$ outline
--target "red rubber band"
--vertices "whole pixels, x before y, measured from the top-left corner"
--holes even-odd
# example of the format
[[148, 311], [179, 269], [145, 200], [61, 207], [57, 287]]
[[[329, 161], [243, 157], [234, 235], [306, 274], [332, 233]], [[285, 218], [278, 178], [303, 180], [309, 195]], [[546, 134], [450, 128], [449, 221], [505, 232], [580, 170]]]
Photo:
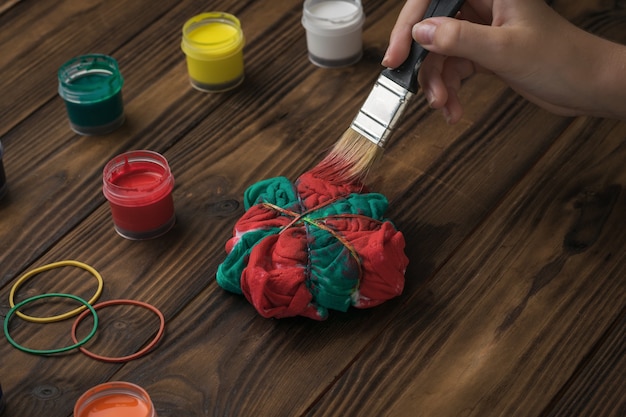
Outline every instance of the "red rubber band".
[[[165, 320], [163, 314], [155, 307], [147, 303], [139, 301], [126, 299], [119, 299], [115, 300], [110, 300], [93, 305], [93, 309], [97, 310], [104, 307], [116, 305], [129, 305], [143, 307], [155, 313], [160, 318], [160, 325], [157, 333], [153, 340], [142, 349], [135, 353], [127, 356], [119, 357], [108, 357], [95, 354], [89, 351], [82, 346], [78, 347], [80, 351], [87, 356], [100, 361], [111, 363], [117, 363], [130, 361], [138, 358], [148, 353], [159, 341], [164, 334], [165, 324]], [[75, 343], [77, 342], [77, 337], [76, 332], [79, 324], [89, 313], [89, 309], [78, 316], [72, 327], [71, 336]]]

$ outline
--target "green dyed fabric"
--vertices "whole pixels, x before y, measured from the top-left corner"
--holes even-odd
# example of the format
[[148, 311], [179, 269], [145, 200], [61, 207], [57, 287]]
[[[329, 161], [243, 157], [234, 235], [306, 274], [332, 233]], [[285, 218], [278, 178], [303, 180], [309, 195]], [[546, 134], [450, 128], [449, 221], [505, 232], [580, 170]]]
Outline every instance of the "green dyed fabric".
[[[218, 268], [216, 279], [219, 285], [229, 291], [244, 295], [259, 309], [272, 310], [281, 305], [286, 310], [278, 314], [260, 312], [265, 316], [306, 315], [321, 319], [328, 315], [328, 309], [347, 311], [351, 305], [358, 305], [362, 299], [359, 292], [365, 272], [371, 269], [368, 265], [376, 251], [373, 241], [384, 241], [399, 232], [383, 217], [389, 203], [383, 195], [375, 193], [329, 196], [321, 206], [307, 207], [309, 201], [318, 201], [317, 197], [305, 196], [286, 178], [279, 177], [262, 181], [249, 187], [244, 194], [245, 213], [235, 226], [233, 236], [226, 244], [227, 257]], [[293, 223], [295, 218], [306, 211], [306, 214]]]

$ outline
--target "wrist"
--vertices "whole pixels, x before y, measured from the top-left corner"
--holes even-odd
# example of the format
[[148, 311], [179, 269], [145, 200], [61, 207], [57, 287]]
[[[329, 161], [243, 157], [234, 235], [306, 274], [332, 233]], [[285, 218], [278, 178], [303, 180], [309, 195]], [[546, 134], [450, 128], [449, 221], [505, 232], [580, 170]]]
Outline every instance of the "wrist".
[[614, 43], [607, 40], [601, 39], [603, 47], [598, 49], [601, 55], [598, 60], [595, 73], [590, 75], [596, 79], [597, 90], [596, 92], [599, 102], [599, 107], [602, 116], [626, 120], [626, 46]]

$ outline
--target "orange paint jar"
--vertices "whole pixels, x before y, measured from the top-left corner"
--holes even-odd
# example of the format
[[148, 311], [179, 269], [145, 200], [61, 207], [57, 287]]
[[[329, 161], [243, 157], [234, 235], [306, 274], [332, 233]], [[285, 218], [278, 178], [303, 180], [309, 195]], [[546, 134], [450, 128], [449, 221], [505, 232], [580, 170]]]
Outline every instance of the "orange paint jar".
[[77, 401], [74, 408], [74, 417], [158, 417], [148, 393], [144, 389], [132, 383], [115, 381], [117, 382], [109, 382], [98, 385], [85, 392]]

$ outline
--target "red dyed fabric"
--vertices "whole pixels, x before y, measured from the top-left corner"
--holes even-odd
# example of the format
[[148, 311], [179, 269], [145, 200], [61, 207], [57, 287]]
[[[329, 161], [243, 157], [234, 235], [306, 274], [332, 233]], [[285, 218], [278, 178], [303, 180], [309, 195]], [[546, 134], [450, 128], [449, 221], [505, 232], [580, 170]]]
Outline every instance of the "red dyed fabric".
[[217, 283], [229, 291], [243, 294], [263, 317], [281, 317], [303, 316], [318, 320], [326, 319], [329, 309], [345, 311], [350, 307], [370, 308], [401, 294], [404, 286], [404, 275], [408, 261], [404, 251], [404, 237], [384, 215], [388, 201], [378, 193], [361, 193], [361, 186], [357, 184], [337, 186], [305, 173], [293, 184], [281, 177], [257, 183], [247, 190], [243, 200], [247, 210], [234, 227], [233, 236], [226, 244], [227, 258], [218, 268]]

